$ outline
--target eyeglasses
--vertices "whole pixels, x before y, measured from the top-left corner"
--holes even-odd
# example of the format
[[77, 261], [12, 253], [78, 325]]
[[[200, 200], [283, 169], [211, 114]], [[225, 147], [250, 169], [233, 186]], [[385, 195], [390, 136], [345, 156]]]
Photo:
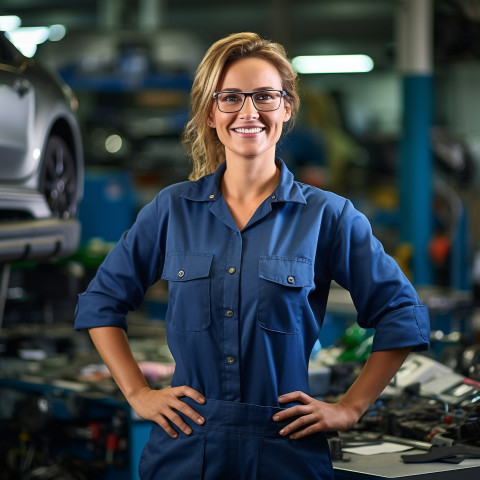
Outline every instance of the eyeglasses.
[[288, 93], [284, 90], [277, 90], [270, 89], [266, 90], [261, 90], [253, 92], [245, 92], [227, 91], [215, 92], [212, 97], [216, 99], [217, 105], [219, 110], [224, 113], [234, 113], [240, 111], [243, 107], [247, 97], [251, 97], [254, 106], [256, 110], [264, 112], [277, 110], [280, 106], [282, 97], [285, 97]]

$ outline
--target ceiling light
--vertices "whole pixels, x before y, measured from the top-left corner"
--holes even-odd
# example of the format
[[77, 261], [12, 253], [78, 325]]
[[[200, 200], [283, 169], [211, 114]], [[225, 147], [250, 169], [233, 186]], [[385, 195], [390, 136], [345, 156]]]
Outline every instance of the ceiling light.
[[0, 31], [8, 31], [16, 29], [21, 26], [21, 20], [18, 16], [12, 15], [6, 15], [4, 16], [0, 16]]
[[45, 42], [49, 36], [49, 31], [48, 27], [22, 27], [5, 33], [7, 36], [14, 45], [20, 50], [22, 54], [28, 57], [33, 57], [37, 49], [37, 45]]
[[373, 60], [369, 56], [361, 54], [353, 55], [322, 55], [300, 56], [295, 57], [292, 61], [293, 66], [298, 73], [304, 74], [327, 73], [362, 73], [372, 71], [374, 64]]
[[57, 25], [51, 25], [49, 28], [48, 40], [53, 41], [59, 41], [65, 37], [66, 33], [66, 28], [65, 26], [60, 24], [55, 24]]

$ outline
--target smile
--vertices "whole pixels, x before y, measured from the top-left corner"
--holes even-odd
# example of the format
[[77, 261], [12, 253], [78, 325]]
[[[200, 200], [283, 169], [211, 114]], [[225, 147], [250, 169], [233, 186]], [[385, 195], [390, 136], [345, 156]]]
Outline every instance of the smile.
[[257, 127], [255, 128], [235, 128], [234, 131], [238, 133], [247, 134], [252, 134], [259, 133], [264, 130], [262, 129], [264, 128]]

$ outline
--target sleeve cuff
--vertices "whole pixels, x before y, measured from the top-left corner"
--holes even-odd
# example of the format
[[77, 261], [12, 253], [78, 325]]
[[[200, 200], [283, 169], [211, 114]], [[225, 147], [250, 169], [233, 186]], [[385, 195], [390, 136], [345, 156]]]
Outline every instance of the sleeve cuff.
[[127, 310], [123, 307], [115, 300], [103, 295], [84, 293], [79, 295], [75, 313], [74, 330], [82, 330], [96, 327], [109, 326], [120, 327], [127, 333], [127, 327], [126, 316]]
[[376, 331], [373, 340], [372, 351], [388, 350], [389, 349], [410, 347], [415, 351], [423, 351], [429, 348], [430, 340], [430, 325], [428, 309], [425, 305], [418, 305], [403, 308], [389, 313], [378, 322]]

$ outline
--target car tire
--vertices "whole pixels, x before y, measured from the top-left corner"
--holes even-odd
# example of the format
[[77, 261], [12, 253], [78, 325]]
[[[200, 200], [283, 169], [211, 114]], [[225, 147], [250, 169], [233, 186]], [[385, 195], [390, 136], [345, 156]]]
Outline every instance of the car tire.
[[45, 197], [52, 212], [52, 217], [64, 219], [75, 218], [77, 210], [77, 175], [75, 161], [71, 151], [67, 144], [62, 138], [57, 135], [51, 135], [47, 142], [42, 163], [42, 167], [40, 179], [40, 191]]

